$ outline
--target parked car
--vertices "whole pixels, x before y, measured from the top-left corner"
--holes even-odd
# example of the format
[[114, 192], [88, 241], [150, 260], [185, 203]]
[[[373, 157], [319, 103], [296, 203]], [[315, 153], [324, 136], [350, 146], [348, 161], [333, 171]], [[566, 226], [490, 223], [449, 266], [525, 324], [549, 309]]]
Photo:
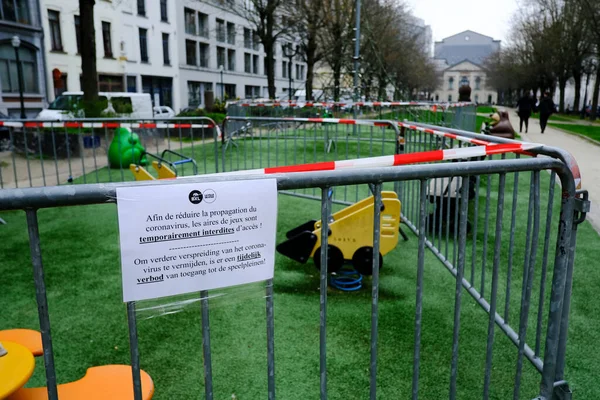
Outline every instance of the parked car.
[[[106, 102], [103, 106], [105, 112], [111, 113], [123, 118], [150, 119], [153, 117], [152, 103], [150, 95], [146, 93], [114, 92], [99, 92], [99, 102]], [[60, 95], [50, 104], [48, 108], [43, 110], [38, 115], [36, 119], [56, 121], [71, 119], [82, 116], [81, 109], [81, 102], [83, 98], [83, 92], [65, 92]]]
[[153, 109], [154, 114], [154, 118], [158, 119], [165, 118], [171, 118], [175, 117], [175, 113], [173, 109], [167, 106], [155, 106]]

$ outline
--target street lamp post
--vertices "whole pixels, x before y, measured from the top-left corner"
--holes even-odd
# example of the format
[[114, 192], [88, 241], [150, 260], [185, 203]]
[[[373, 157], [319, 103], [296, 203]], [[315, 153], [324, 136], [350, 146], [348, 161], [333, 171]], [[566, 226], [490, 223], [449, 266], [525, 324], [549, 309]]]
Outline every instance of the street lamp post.
[[221, 65], [219, 67], [220, 72], [221, 86], [221, 101], [224, 102], [224, 80], [223, 82], [224, 67], [225, 66]]
[[12, 38], [11, 43], [14, 48], [17, 67], [18, 83], [19, 87], [20, 101], [20, 114], [21, 119], [26, 119], [24, 104], [23, 85], [22, 67], [21, 65], [19, 53], [19, 49], [21, 42], [19, 37], [15, 35]]
[[288, 80], [289, 84], [288, 88], [289, 92], [289, 100], [291, 103], [292, 99], [292, 67], [293, 57], [294, 57], [298, 54], [300, 50], [300, 46], [296, 46], [296, 50], [292, 52], [292, 45], [293, 44], [289, 43], [287, 45], [283, 47], [283, 55], [288, 58]]

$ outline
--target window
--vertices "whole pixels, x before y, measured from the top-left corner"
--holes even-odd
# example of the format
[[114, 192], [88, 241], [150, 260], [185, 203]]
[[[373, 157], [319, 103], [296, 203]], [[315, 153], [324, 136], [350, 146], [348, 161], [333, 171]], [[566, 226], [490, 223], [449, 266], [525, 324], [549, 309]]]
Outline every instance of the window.
[[454, 78], [452, 77], [451, 76], [448, 80], [448, 90], [453, 90], [453, 88]]
[[208, 15], [203, 13], [198, 12], [199, 31], [199, 35], [202, 37], [208, 38], [209, 36], [209, 29], [208, 31], [209, 26], [208, 19]]
[[216, 31], [217, 41], [221, 42], [225, 42], [225, 23], [224, 21], [220, 19], [216, 19], [216, 23], [217, 27]]
[[448, 102], [452, 102], [452, 95], [448, 95]]
[[475, 82], [475, 90], [479, 90], [481, 89], [480, 85], [481, 87], [481, 79], [480, 77], [476, 77]]
[[228, 70], [231, 71], [235, 71], [235, 50], [232, 49], [228, 49], [227, 52], [227, 56]]
[[300, 72], [300, 78], [298, 79], [302, 80], [305, 80], [305, 66], [303, 65], [301, 65]]
[[[3, 92], [19, 93], [17, 66], [15, 59], [15, 53], [14, 49], [10, 43], [0, 45], [0, 81]], [[24, 43], [22, 43], [19, 49], [19, 53], [23, 75], [24, 92], [29, 93], [39, 93], [37, 67], [37, 55], [35, 51]]]
[[160, 0], [160, 5], [161, 21], [166, 22], [168, 22], [167, 2], [167, 1], [168, 0]]
[[282, 61], [282, 76], [283, 78], [287, 78], [288, 76], [288, 62], [284, 61]]
[[246, 85], [245, 88], [245, 97], [246, 99], [250, 99], [259, 98], [261, 89], [260, 86], [254, 86]]
[[80, 27], [80, 17], [76, 15], [74, 18], [75, 31], [77, 50], [77, 54], [81, 54], [81, 46]]
[[99, 87], [99, 91], [104, 92], [123, 92], [123, 79], [121, 76], [105, 75], [99, 75], [98, 77]]
[[465, 86], [469, 86], [470, 83], [468, 77], [466, 76], [462, 76], [460, 82], [460, 87]]
[[212, 91], [212, 83], [208, 82], [200, 82], [188, 81], [188, 105], [191, 107], [199, 107], [203, 102], [204, 93], [207, 91]]
[[298, 80], [302, 79], [300, 77], [300, 65], [298, 64], [297, 63], [295, 67], [296, 73], [296, 79]]
[[196, 42], [191, 40], [186, 40], [186, 64], [196, 66], [197, 64], [196, 46]]
[[140, 52], [141, 62], [146, 63], [150, 62], [149, 61], [148, 49], [147, 44], [147, 29], [141, 28], [139, 28], [139, 34]]
[[111, 103], [114, 109], [117, 114], [131, 114], [133, 111], [132, 102], [131, 97], [114, 97], [111, 99]]
[[225, 62], [226, 62], [226, 58], [225, 49], [222, 47], [217, 47], [217, 67], [219, 70], [222, 66], [224, 68], [226, 67]]
[[29, 1], [25, 0], [2, 0], [0, 3], [0, 19], [19, 23], [24, 24], [31, 24], [29, 13]]
[[200, 67], [202, 67], [207, 68], [209, 63], [209, 44], [204, 43], [200, 43]]
[[163, 56], [164, 65], [170, 65], [170, 61], [169, 42], [169, 34], [167, 33], [162, 33]]
[[244, 28], [244, 47], [248, 49], [251, 49], [252, 47], [252, 32], [250, 29], [246, 28]]
[[257, 74], [259, 74], [259, 56], [257, 55], [253, 55], [252, 66], [252, 73]]
[[127, 92], [133, 92], [133, 93], [137, 92], [137, 80], [136, 76], [127, 76], [126, 80], [127, 86]]
[[185, 29], [185, 33], [193, 35], [197, 35], [196, 28], [196, 12], [193, 10], [186, 8], [184, 8]]
[[227, 98], [234, 99], [236, 98], [236, 85], [234, 84], [225, 84], [225, 96], [226, 94]]
[[247, 53], [246, 53], [244, 55], [244, 71], [247, 73], [251, 73], [252, 71], [252, 67], [251, 62], [252, 64], [252, 59], [251, 54]]
[[258, 51], [259, 49], [260, 40], [256, 31], [253, 31], [252, 34], [253, 34], [252, 39], [252, 49]]
[[113, 56], [112, 48], [111, 29], [111, 24], [108, 22], [103, 21], [102, 24], [103, 45], [104, 47], [104, 57], [107, 58], [112, 58]]
[[227, 43], [233, 45], [235, 45], [235, 39], [236, 33], [235, 28], [235, 24], [231, 23], [227, 23]]
[[479, 103], [479, 95], [476, 94], [474, 97], [475, 101], [475, 103]]
[[137, 11], [138, 15], [143, 16], [145, 16], [146, 15], [145, 0], [137, 0]]
[[51, 44], [51, 51], [63, 51], [62, 41], [60, 27], [60, 15], [58, 11], [48, 10], [48, 15], [49, 25]]

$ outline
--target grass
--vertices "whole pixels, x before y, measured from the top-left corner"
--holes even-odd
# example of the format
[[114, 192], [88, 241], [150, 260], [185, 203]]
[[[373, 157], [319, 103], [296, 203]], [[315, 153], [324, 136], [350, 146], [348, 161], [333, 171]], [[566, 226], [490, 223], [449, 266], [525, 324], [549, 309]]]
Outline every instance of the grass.
[[[130, 362], [125, 307], [121, 300], [121, 289], [116, 208], [113, 204], [42, 210], [38, 213], [58, 378], [61, 383], [81, 378], [88, 366]], [[319, 392], [319, 278], [312, 262], [302, 265], [277, 255], [274, 279], [276, 380], [278, 397], [285, 399], [317, 399]], [[266, 354], [264, 286], [256, 284], [212, 292], [224, 294], [211, 300], [211, 333], [215, 398], [256, 399], [266, 394]], [[411, 234], [409, 242], [400, 242], [395, 250], [385, 256], [380, 285], [378, 390], [381, 398], [409, 398], [411, 385], [418, 241]], [[202, 362], [199, 305], [194, 302], [177, 313], [151, 318], [148, 311], [139, 310], [138, 323], [142, 368], [152, 376], [156, 386], [155, 399], [203, 398]], [[347, 294], [329, 288], [328, 329], [328, 352], [329, 394], [331, 399], [368, 398], [370, 314], [370, 282], [367, 278], [364, 290]], [[595, 332], [600, 331], [600, 304], [594, 300], [600, 275], [594, 261], [600, 258], [600, 239], [587, 222], [580, 227], [577, 251], [566, 376], [578, 398], [600, 398], [596, 377], [600, 356], [596, 349]], [[241, 140], [230, 151], [228, 169], [282, 165], [288, 161], [342, 159], [353, 153], [362, 157], [390, 152], [394, 145], [386, 141], [384, 131], [375, 130], [366, 141], [356, 141], [351, 128], [339, 130], [307, 130], [307, 143], [301, 135], [281, 132], [280, 140], [255, 139]], [[422, 398], [448, 398], [454, 305], [454, 279], [428, 250], [425, 257], [420, 394]], [[0, 303], [5, 305], [0, 328], [19, 327], [38, 328], [25, 219], [23, 212], [2, 212], [0, 216], [8, 222], [2, 228], [0, 276], [12, 284], [3, 286]], [[482, 390], [488, 317], [463, 291], [459, 355], [458, 398], [479, 398]], [[485, 283], [487, 297], [491, 283], [496, 202], [498, 197], [498, 177], [481, 178], [477, 218], [470, 202], [470, 221], [479, 221], [477, 238], [467, 238], [466, 275], [468, 279], [474, 264], [474, 282]], [[518, 184], [515, 265], [513, 273], [510, 324], [517, 328], [528, 205], [529, 173], [521, 173]], [[503, 399], [512, 396], [517, 349], [496, 329], [491, 399]], [[284, 240], [286, 231], [320, 214], [319, 202], [279, 195], [277, 244]], [[498, 303], [503, 307], [514, 175], [507, 177]], [[534, 398], [538, 391], [539, 376], [525, 360], [521, 398]], [[214, 169], [214, 151], [210, 145], [181, 149], [194, 155], [206, 173]], [[336, 194], [351, 201], [366, 196], [369, 190], [365, 186], [336, 189]], [[547, 211], [549, 175], [541, 173], [541, 232]], [[541, 258], [539, 252], [529, 325], [535, 327]], [[560, 193], [557, 189], [553, 206], [554, 221], [549, 254], [553, 255]], [[490, 187], [490, 237], [484, 237], [486, 189]], [[44, 385], [43, 361], [38, 358], [36, 370], [29, 386]], [[416, 221], [417, 205], [407, 201], [402, 212]], [[455, 259], [453, 240], [439, 246], [449, 259]], [[405, 183], [405, 197], [413, 200], [419, 184]], [[338, 145], [325, 155], [325, 135], [336, 140]], [[138, 302], [138, 310], [160, 302]], [[535, 342], [533, 327], [526, 340]], [[106, 169], [97, 176], [107, 181]], [[472, 258], [473, 239], [477, 258]], [[97, 179], [94, 172], [86, 180]]]
[[580, 125], [553, 124], [549, 124], [550, 126], [579, 135], [584, 136], [597, 141], [600, 141], [600, 126]]
[[[579, 117], [574, 116], [570, 116], [559, 114], [554, 114], [550, 116], [549, 121], [562, 122], [572, 122], [580, 119], [579, 118]], [[539, 113], [533, 113], [530, 118], [539, 119]]]
[[477, 113], [482, 114], [491, 114], [496, 112], [498, 110], [494, 107], [488, 106], [478, 106], [477, 109]]

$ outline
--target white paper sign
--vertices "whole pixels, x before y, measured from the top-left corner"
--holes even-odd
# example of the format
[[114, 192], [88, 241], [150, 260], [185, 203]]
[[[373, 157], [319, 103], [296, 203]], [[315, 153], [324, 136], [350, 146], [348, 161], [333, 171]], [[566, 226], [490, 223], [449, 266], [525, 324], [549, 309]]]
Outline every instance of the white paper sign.
[[125, 302], [155, 298], [255, 282], [273, 278], [274, 269], [277, 201], [276, 179], [228, 182], [196, 183], [167, 186], [128, 187], [117, 189], [118, 215], [121, 253], [123, 296]]

